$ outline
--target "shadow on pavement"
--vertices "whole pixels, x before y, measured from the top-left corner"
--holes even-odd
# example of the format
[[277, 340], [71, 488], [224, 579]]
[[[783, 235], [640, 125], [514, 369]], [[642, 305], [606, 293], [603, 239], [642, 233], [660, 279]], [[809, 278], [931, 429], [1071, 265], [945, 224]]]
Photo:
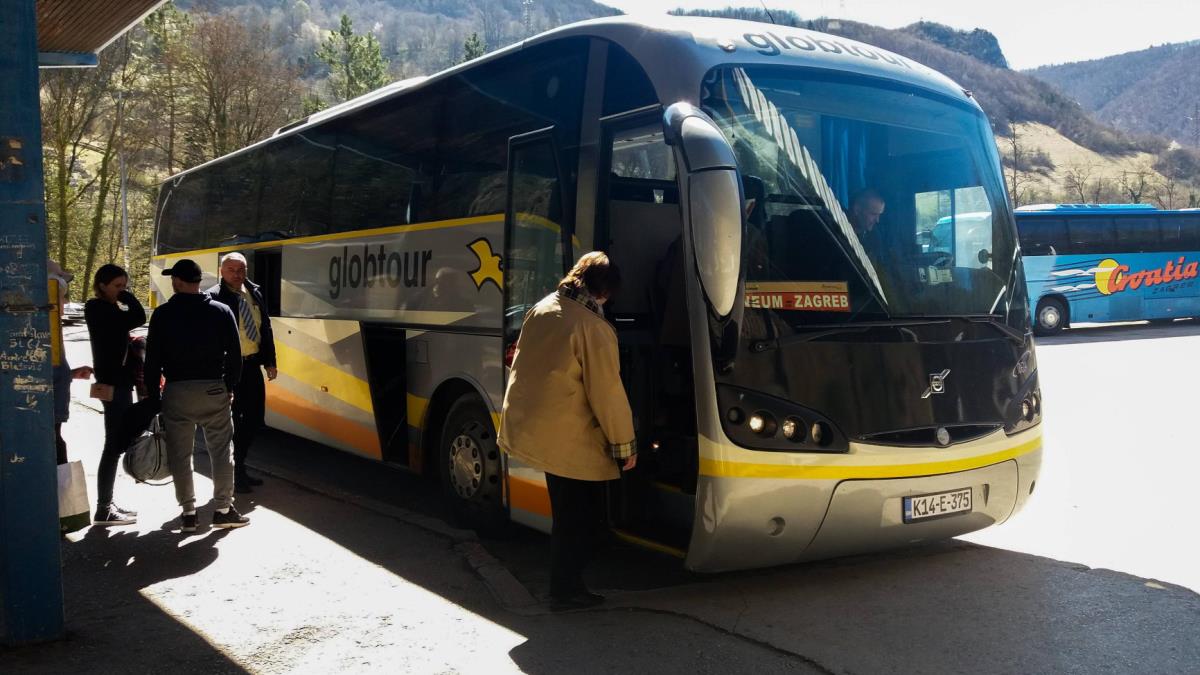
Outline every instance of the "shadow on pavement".
[[1114, 324], [1086, 324], [1066, 329], [1056, 335], [1036, 338], [1037, 344], [1046, 346], [1101, 342], [1189, 337], [1200, 336], [1200, 321], [1192, 319], [1185, 319], [1166, 324], [1153, 324], [1145, 322], [1138, 322]]
[[238, 673], [246, 672], [192, 630], [145, 597], [141, 591], [163, 581], [189, 576], [211, 565], [219, 556], [215, 546], [228, 531], [212, 531], [202, 526], [197, 534], [181, 543], [178, 520], [165, 522], [161, 529], [149, 533], [113, 528], [91, 527], [80, 540], [62, 542], [63, 586], [68, 632], [62, 641], [0, 651], [0, 671], [28, 673], [47, 672], [151, 672], [173, 672]]
[[[425, 568], [409, 541], [381, 537], [376, 529], [331, 519], [290, 496], [291, 483], [271, 478], [247, 500], [283, 515], [387, 570], [524, 636], [525, 642], [509, 652], [516, 665], [526, 672], [598, 672], [693, 669], [714, 670], [753, 662], [755, 670], [823, 672], [1100, 672], [1124, 664], [1154, 672], [1186, 672], [1200, 661], [1200, 642], [1193, 627], [1200, 612], [1200, 597], [1191, 591], [1122, 574], [953, 540], [901, 551], [738, 573], [699, 575], [686, 573], [676, 559], [622, 545], [611, 546], [589, 570], [589, 584], [609, 594], [609, 605], [598, 610], [566, 614], [516, 613], [501, 608], [477, 585], [454, 584], [445, 573]], [[407, 473], [381, 470], [378, 464], [319, 447], [312, 455], [301, 441], [273, 431], [274, 440], [257, 450], [259, 464], [268, 468], [280, 455], [311, 468], [304, 481], [320, 491], [359, 493], [405, 508], [436, 513], [436, 492], [424, 481]], [[548, 539], [540, 534], [517, 527], [509, 538], [482, 541], [536, 597], [544, 596]]]

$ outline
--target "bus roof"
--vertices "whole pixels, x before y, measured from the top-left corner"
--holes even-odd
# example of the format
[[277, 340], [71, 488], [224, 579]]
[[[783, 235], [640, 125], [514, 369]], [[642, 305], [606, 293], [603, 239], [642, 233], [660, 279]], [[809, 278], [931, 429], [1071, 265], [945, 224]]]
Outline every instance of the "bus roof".
[[609, 40], [627, 50], [645, 70], [662, 103], [685, 101], [698, 105], [702, 78], [712, 68], [722, 64], [795, 66], [833, 70], [897, 81], [978, 107], [970, 93], [939, 72], [891, 52], [842, 37], [796, 28], [730, 19], [663, 15], [651, 19], [622, 16], [589, 20], [560, 27], [434, 74], [398, 81], [283, 126], [269, 138], [174, 175], [169, 180], [273, 141], [400, 95], [419, 90], [432, 83], [531, 46], [571, 37], [594, 37]]
[[1116, 213], [1123, 213], [1127, 212], [1142, 213], [1148, 211], [1159, 211], [1156, 206], [1149, 204], [1079, 204], [1041, 204], [1021, 206], [1015, 209], [1015, 213], [1023, 215], [1044, 214], [1071, 214], [1075, 215], [1092, 214], [1110, 215]]

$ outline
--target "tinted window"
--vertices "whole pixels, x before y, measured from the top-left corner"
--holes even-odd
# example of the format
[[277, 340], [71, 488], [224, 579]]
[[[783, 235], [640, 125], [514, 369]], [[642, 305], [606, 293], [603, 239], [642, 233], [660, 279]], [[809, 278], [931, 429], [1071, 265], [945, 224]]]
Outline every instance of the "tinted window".
[[605, 91], [601, 115], [606, 116], [640, 108], [659, 103], [658, 96], [641, 66], [623, 49], [610, 43], [606, 62]]
[[386, 102], [339, 122], [336, 127], [338, 143], [334, 173], [333, 216], [334, 228], [339, 231], [385, 227], [420, 221], [423, 196], [430, 181], [436, 157], [436, 121], [440, 112], [439, 100], [435, 98], [417, 100], [409, 98]]
[[204, 174], [192, 173], [176, 177], [163, 184], [160, 193], [158, 220], [159, 226], [156, 253], [161, 254], [192, 250], [202, 248], [205, 239], [204, 212], [207, 199], [206, 179]]
[[1181, 216], [1164, 214], [1160, 220], [1163, 250], [1172, 251], [1184, 251], [1200, 249], [1200, 215], [1195, 216], [1191, 215]]
[[555, 42], [524, 50], [512, 56], [460, 74], [439, 86], [437, 90], [443, 98], [438, 133], [438, 170], [432, 182], [428, 219], [437, 220], [504, 212], [508, 141], [509, 137], [546, 127], [555, 126], [555, 136], [568, 144], [577, 137], [587, 60], [587, 39], [573, 39]]
[[1070, 252], [1065, 220], [1056, 218], [1027, 217], [1017, 216], [1017, 222], [1021, 247], [1026, 255], [1047, 255], [1066, 254]]
[[1115, 219], [1117, 236], [1117, 250], [1124, 252], [1146, 252], [1160, 250], [1162, 244], [1159, 232], [1158, 217], [1149, 217], [1120, 216]]
[[258, 231], [261, 239], [270, 239], [324, 234], [332, 231], [330, 201], [334, 153], [334, 144], [326, 133], [319, 130], [310, 130], [281, 139], [265, 149], [261, 165], [263, 187]]
[[1068, 224], [1069, 243], [1070, 252], [1081, 254], [1113, 252], [1116, 242], [1116, 234], [1112, 218], [1087, 217], [1069, 219]]
[[253, 242], [258, 240], [257, 224], [260, 180], [258, 153], [248, 153], [226, 160], [212, 167], [207, 174], [206, 238], [202, 248], [218, 247], [235, 243]]

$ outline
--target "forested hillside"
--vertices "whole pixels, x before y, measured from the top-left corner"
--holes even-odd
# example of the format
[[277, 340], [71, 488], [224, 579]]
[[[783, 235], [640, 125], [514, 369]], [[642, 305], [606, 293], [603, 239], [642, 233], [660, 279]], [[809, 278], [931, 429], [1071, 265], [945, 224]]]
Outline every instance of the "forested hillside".
[[586, 19], [619, 14], [618, 10], [587, 0], [536, 0], [526, 3], [521, 0], [176, 0], [181, 9], [207, 11], [233, 15], [246, 24], [267, 26], [269, 35], [291, 62], [302, 66], [302, 74], [307, 77], [323, 75], [323, 65], [310, 58], [323, 38], [323, 32], [336, 29], [342, 14], [348, 15], [359, 29], [373, 33], [379, 42], [383, 57], [391, 63], [391, 73], [396, 79], [434, 72], [462, 60], [464, 43], [472, 33], [477, 33], [488, 52], [534, 34], [562, 25]]
[[[86, 280], [102, 262], [129, 260], [134, 285], [144, 292], [157, 185], [167, 176], [263, 139], [276, 129], [309, 113], [415, 74], [428, 74], [559, 25], [616, 13], [611, 8], [586, 0], [175, 0], [103, 52], [98, 69], [42, 71], [42, 100], [48, 232], [53, 256]], [[960, 31], [927, 21], [897, 30], [832, 19], [805, 20], [788, 11], [728, 10], [716, 14], [817, 29], [878, 45], [940, 70], [972, 91], [992, 121], [1004, 161], [1009, 190], [1017, 204], [1039, 201], [1151, 201], [1170, 208], [1200, 203], [1200, 153], [1171, 147], [1166, 137], [1125, 133], [1101, 123], [1052, 84], [1010, 69], [995, 37], [983, 30]], [[1191, 47], [1154, 54], [1159, 70], [1126, 87], [1114, 75], [1068, 75], [1066, 79], [1095, 79], [1104, 90], [1085, 99], [1110, 111], [1113, 122], [1137, 116], [1148, 87], [1185, 89], [1190, 102], [1200, 95], [1198, 68], [1186, 69]], [[130, 243], [127, 251], [121, 242], [121, 198], [129, 203]], [[87, 295], [88, 283], [76, 283], [71, 300]], [[1154, 102], [1141, 110], [1170, 110], [1169, 104]], [[1176, 109], [1176, 122], [1189, 112]]]
[[1127, 132], [1159, 135], [1188, 146], [1200, 148], [1200, 42], [1161, 46], [1095, 60], [1043, 67], [1028, 72], [1032, 75], [1056, 86], [1077, 101], [1100, 120]]
[[[55, 69], [41, 71], [48, 238], [52, 256], [80, 276], [70, 291], [73, 302], [87, 298], [91, 273], [105, 262], [129, 263], [134, 288], [144, 293], [158, 183], [172, 174], [255, 142], [308, 113], [415, 74], [427, 74], [559, 25], [616, 12], [587, 0], [181, 0], [165, 5], [134, 30], [103, 51], [96, 69]], [[122, 197], [129, 204], [129, 250], [122, 245]]]

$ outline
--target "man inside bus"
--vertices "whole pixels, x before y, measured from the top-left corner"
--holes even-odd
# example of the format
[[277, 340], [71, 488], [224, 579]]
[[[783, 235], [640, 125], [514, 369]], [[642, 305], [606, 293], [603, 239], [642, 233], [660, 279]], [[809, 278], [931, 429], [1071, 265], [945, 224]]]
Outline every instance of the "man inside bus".
[[873, 188], [866, 188], [856, 193], [851, 199], [848, 218], [858, 238], [864, 249], [873, 259], [883, 252], [883, 246], [882, 237], [876, 227], [886, 207], [885, 201], [880, 193]]

